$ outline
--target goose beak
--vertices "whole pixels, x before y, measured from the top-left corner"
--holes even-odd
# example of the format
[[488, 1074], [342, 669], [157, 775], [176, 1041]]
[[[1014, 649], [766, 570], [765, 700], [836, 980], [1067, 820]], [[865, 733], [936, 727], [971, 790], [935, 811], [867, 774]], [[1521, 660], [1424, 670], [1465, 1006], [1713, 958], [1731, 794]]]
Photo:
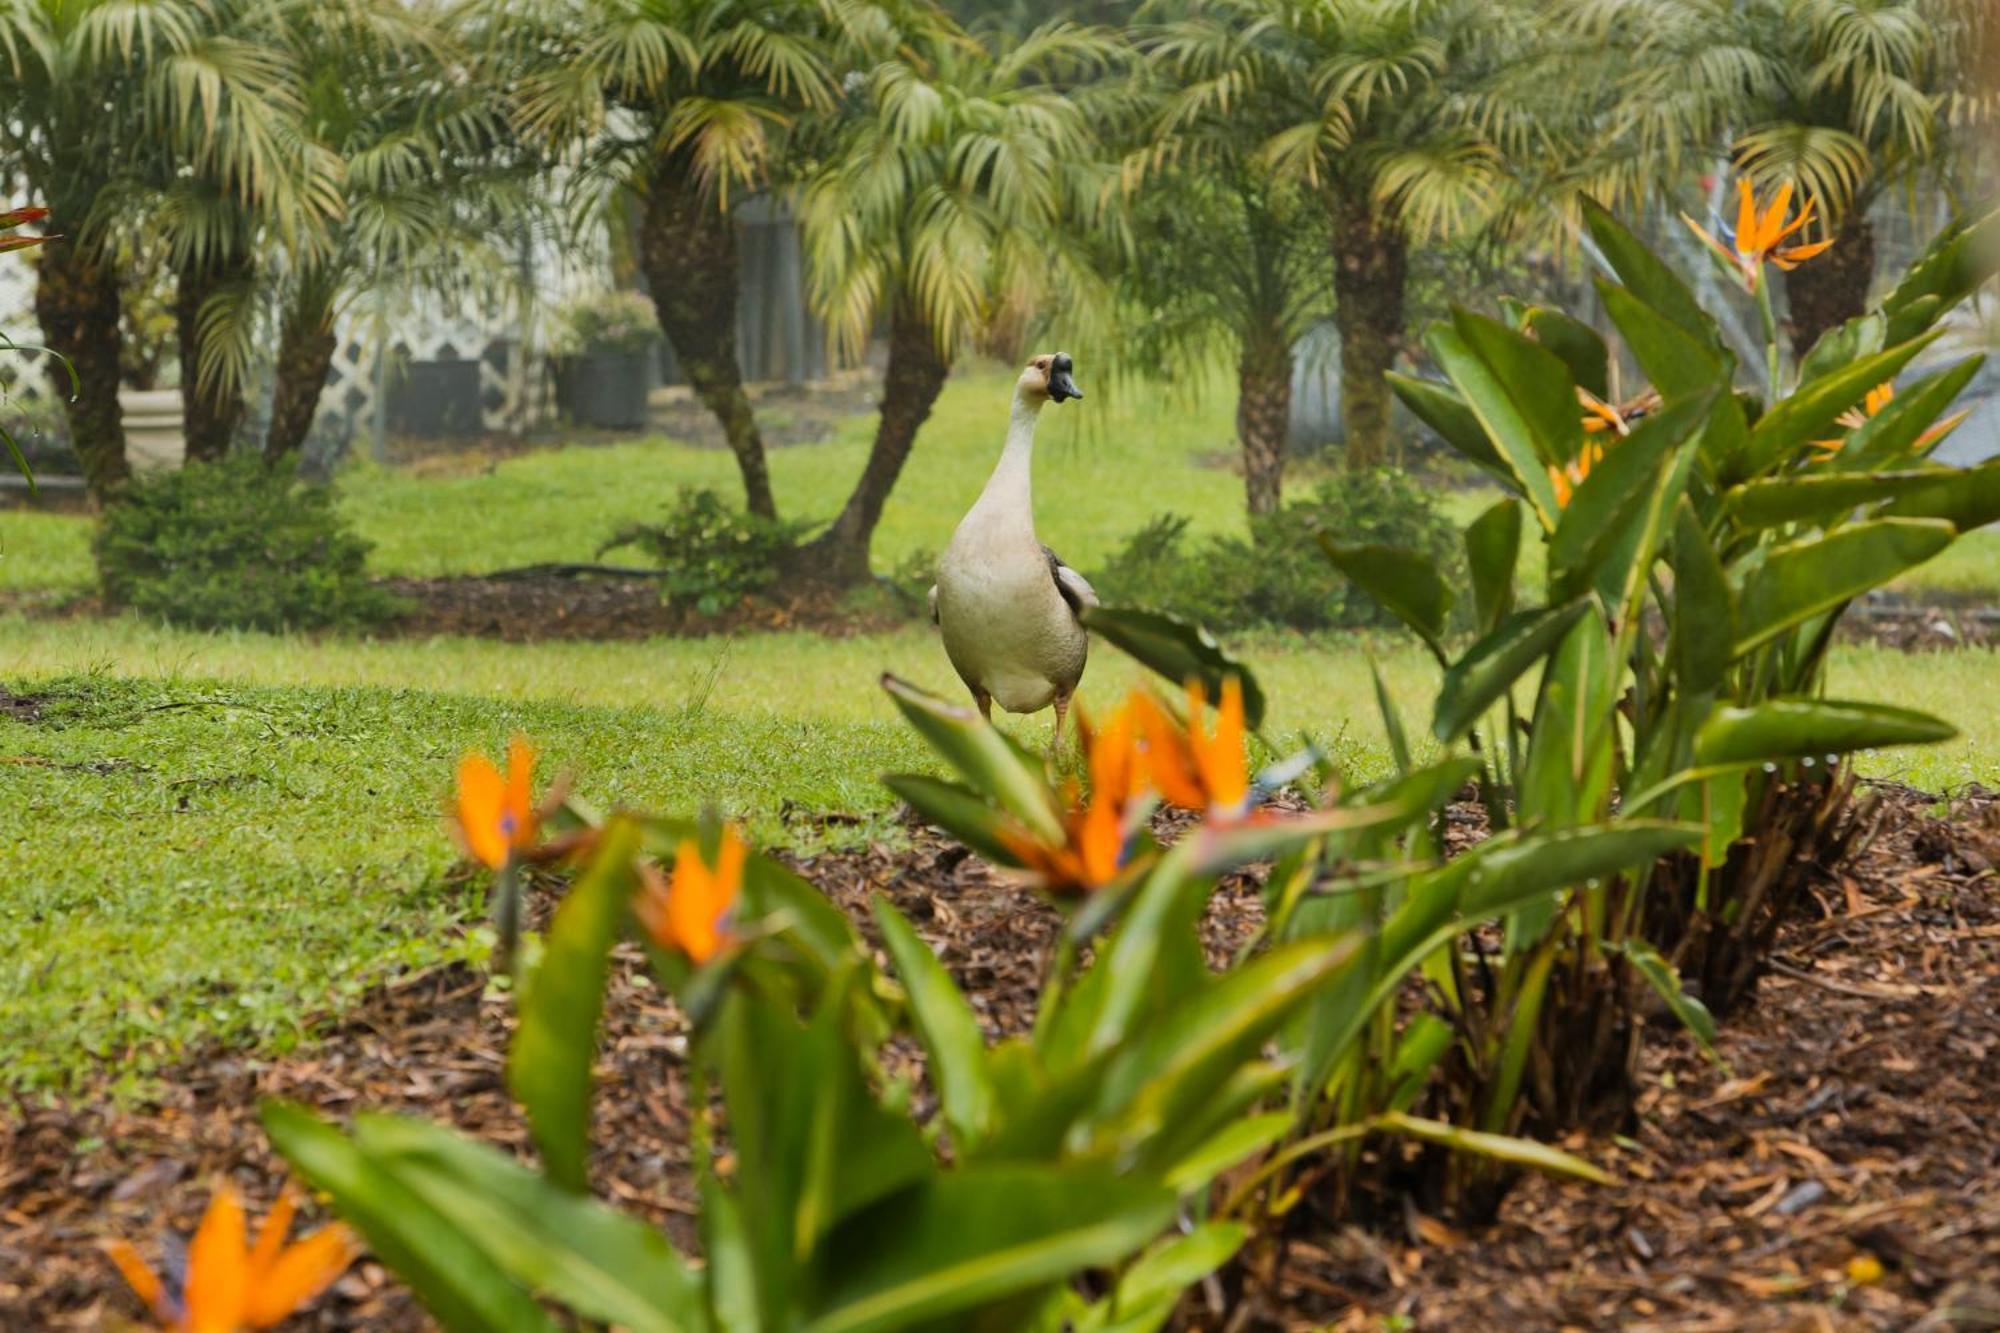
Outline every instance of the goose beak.
[[1058, 353], [1052, 360], [1048, 380], [1048, 391], [1051, 402], [1059, 403], [1067, 399], [1081, 399], [1085, 397], [1072, 378], [1073, 361], [1068, 353]]

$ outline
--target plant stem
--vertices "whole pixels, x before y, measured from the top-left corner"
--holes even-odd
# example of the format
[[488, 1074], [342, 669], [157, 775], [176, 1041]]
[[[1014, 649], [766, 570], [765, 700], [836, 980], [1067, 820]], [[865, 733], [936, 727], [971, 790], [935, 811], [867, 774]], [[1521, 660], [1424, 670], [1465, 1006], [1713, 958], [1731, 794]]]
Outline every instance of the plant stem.
[[1760, 265], [1756, 282], [1756, 293], [1765, 344], [1768, 389], [1771, 401], [1775, 401], [1781, 391], [1779, 376], [1780, 353], [1777, 328], [1771, 294], [1771, 283]]

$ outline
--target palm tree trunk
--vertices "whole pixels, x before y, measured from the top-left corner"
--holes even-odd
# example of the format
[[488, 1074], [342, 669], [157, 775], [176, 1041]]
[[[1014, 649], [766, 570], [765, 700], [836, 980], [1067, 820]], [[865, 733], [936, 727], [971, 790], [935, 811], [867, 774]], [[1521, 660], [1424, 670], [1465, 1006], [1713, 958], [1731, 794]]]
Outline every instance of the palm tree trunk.
[[917, 433], [928, 418], [948, 376], [949, 360], [939, 351], [933, 326], [909, 298], [898, 301], [891, 317], [889, 350], [877, 431], [862, 474], [833, 524], [801, 552], [796, 575], [836, 586], [853, 586], [870, 577], [870, 545], [884, 506], [912, 450]]
[[1403, 337], [1407, 263], [1406, 242], [1396, 221], [1378, 213], [1364, 183], [1339, 184], [1328, 193], [1333, 225], [1335, 320], [1340, 339], [1342, 421], [1349, 467], [1360, 468], [1377, 466], [1387, 458], [1392, 397], [1385, 375], [1392, 367]]
[[1790, 316], [1792, 346], [1796, 356], [1803, 358], [1826, 332], [1867, 311], [1874, 273], [1875, 249], [1873, 229], [1864, 211], [1858, 208], [1849, 211], [1830, 249], [1783, 276]]
[[701, 190], [686, 162], [678, 156], [662, 157], [649, 180], [640, 255], [660, 324], [697, 395], [720, 423], [740, 470], [748, 511], [770, 518], [777, 516], [761, 435], [744, 388], [735, 348], [739, 275], [734, 226], [727, 214]]
[[1238, 436], [1243, 453], [1248, 510], [1253, 516], [1275, 512], [1280, 502], [1291, 406], [1292, 352], [1281, 328], [1260, 328], [1244, 340], [1239, 360], [1239, 395], [1236, 419]]
[[337, 346], [330, 307], [301, 295], [286, 310], [278, 349], [271, 419], [264, 447], [264, 461], [273, 465], [295, 454], [303, 446], [309, 434]]
[[213, 462], [226, 457], [246, 413], [242, 385], [227, 384], [199, 373], [202, 339], [200, 325], [201, 310], [213, 295], [248, 276], [250, 261], [246, 255], [190, 259], [178, 272], [175, 304], [183, 404], [183, 428], [187, 462]]
[[[92, 501], [102, 504], [130, 478], [119, 393], [120, 297], [118, 274], [110, 258], [81, 242], [60, 241], [41, 248], [35, 297], [36, 312], [46, 345], [68, 358], [82, 386], [73, 401], [69, 373], [51, 358], [49, 371], [59, 399], [65, 402], [71, 443], [79, 457]], [[76, 234], [75, 228], [64, 226], [61, 230]]]

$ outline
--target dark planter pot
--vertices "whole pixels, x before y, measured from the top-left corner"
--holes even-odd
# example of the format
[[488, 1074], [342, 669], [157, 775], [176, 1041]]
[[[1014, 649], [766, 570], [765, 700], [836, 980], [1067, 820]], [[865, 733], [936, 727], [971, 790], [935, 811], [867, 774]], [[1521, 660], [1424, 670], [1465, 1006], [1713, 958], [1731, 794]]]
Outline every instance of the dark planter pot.
[[559, 380], [560, 405], [567, 416], [578, 425], [612, 429], [631, 429], [645, 426], [648, 418], [648, 394], [654, 383], [655, 357], [651, 350], [636, 352], [592, 351], [566, 361]]
[[410, 360], [389, 392], [388, 425], [392, 433], [423, 438], [473, 437], [484, 433], [480, 386], [480, 363], [474, 359]]

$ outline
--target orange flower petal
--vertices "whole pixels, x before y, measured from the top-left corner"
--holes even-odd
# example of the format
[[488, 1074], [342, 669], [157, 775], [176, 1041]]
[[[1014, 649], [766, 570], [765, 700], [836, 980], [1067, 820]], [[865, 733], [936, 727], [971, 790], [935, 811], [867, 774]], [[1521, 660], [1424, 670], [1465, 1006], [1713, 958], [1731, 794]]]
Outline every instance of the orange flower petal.
[[1739, 203], [1735, 231], [1735, 248], [1739, 254], [1747, 256], [1757, 253], [1756, 241], [1758, 226], [1758, 216], [1752, 186], [1747, 178], [1739, 177], [1738, 182]]
[[535, 838], [536, 826], [532, 797], [535, 751], [526, 739], [518, 735], [510, 739], [505, 797], [502, 812], [503, 830], [508, 834], [511, 845], [516, 848], [531, 846]]
[[117, 1267], [128, 1284], [157, 1319], [166, 1322], [174, 1317], [160, 1278], [144, 1261], [130, 1243], [122, 1239], [110, 1241], [105, 1247], [107, 1255]]
[[678, 850], [665, 907], [668, 930], [673, 942], [694, 964], [705, 964], [719, 952], [728, 938], [723, 920], [737, 898], [747, 849], [731, 828], [724, 827], [717, 865], [713, 870], [702, 862], [696, 842], [684, 839]]
[[1165, 802], [1184, 809], [1202, 810], [1206, 802], [1196, 761], [1182, 733], [1157, 702], [1142, 695], [1133, 701], [1145, 738], [1144, 764], [1147, 780]]
[[1116, 879], [1124, 840], [1119, 810], [1111, 801], [1097, 800], [1085, 812], [1076, 836], [1078, 858], [1081, 864], [1083, 884], [1078, 887], [1095, 888]]
[[1572, 498], [1572, 489], [1570, 483], [1563, 470], [1554, 465], [1549, 465], [1547, 470], [1558, 508], [1566, 508]]
[[455, 813], [459, 835], [469, 853], [492, 869], [499, 869], [506, 863], [510, 848], [509, 840], [502, 826], [502, 817], [505, 799], [504, 781], [498, 769], [482, 752], [468, 752], [460, 761], [457, 773]]
[[214, 1195], [188, 1250], [188, 1274], [185, 1291], [185, 1322], [194, 1330], [232, 1330], [239, 1326], [248, 1303], [250, 1279], [247, 1248], [246, 1223], [241, 1203], [233, 1189], [223, 1184]]
[[284, 1250], [251, 1292], [243, 1312], [244, 1322], [254, 1329], [272, 1328], [308, 1303], [343, 1273], [355, 1257], [356, 1245], [348, 1229], [335, 1224], [316, 1232]]
[[1198, 707], [1204, 696], [1199, 683], [1190, 683], [1190, 716], [1189, 737], [1211, 810], [1239, 811], [1249, 793], [1246, 749], [1243, 692], [1240, 678], [1233, 675], [1225, 680], [1217, 712], [1216, 729], [1211, 736], [1202, 725]]
[[1772, 248], [1780, 237], [1782, 221], [1789, 206], [1794, 186], [1788, 181], [1781, 184], [1772, 203], [1765, 213], [1759, 225], [1757, 252], [1764, 252]]
[[282, 1251], [294, 1216], [296, 1204], [292, 1190], [282, 1190], [279, 1198], [260, 1229], [255, 1246], [249, 1256], [248, 1262], [253, 1281], [269, 1271]]
[[1805, 261], [1810, 259], [1830, 248], [1834, 242], [1832, 238], [1784, 249], [1775, 253], [1772, 258], [1784, 271], [1789, 271]]

